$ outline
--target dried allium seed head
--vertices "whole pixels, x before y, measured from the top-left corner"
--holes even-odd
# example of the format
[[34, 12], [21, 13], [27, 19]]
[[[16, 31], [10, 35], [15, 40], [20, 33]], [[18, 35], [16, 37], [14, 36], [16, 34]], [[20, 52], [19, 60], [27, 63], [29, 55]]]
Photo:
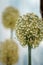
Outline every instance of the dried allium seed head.
[[18, 60], [18, 45], [12, 40], [7, 40], [2, 44], [1, 49], [1, 59], [0, 60], [1, 62], [6, 64], [9, 65], [15, 64]]
[[16, 22], [19, 16], [19, 11], [15, 8], [11, 7], [7, 7], [3, 13], [2, 17], [3, 23], [3, 25], [7, 28], [9, 28], [14, 29], [15, 27]]
[[16, 25], [16, 34], [19, 39], [21, 43], [21, 45], [25, 46], [25, 45], [29, 44], [31, 47], [35, 47], [39, 45], [39, 43], [43, 38], [43, 22], [38, 16], [33, 13], [29, 13], [25, 15], [24, 15], [18, 19], [18, 21]]

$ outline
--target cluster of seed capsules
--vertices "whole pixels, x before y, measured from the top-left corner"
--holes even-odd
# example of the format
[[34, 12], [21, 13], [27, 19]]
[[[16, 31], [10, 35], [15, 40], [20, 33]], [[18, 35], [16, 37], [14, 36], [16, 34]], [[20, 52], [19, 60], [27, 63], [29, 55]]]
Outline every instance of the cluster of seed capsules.
[[38, 46], [40, 41], [43, 40], [43, 23], [42, 19], [37, 16], [36, 14], [32, 13], [27, 13], [26, 15], [20, 16], [16, 24], [16, 34], [18, 38], [21, 43], [21, 45], [25, 46], [28, 45], [32, 47], [33, 48], [37, 46]]
[[19, 16], [19, 11], [15, 8], [10, 6], [8, 7], [7, 7], [3, 13], [2, 18], [2, 22], [4, 26], [4, 27], [12, 29], [16, 28], [15, 27], [16, 22]]
[[19, 59], [18, 52], [18, 45], [17, 45], [15, 41], [14, 43], [14, 41], [10, 39], [11, 40], [7, 40], [3, 42], [2, 42], [1, 46], [0, 55], [0, 61], [5, 64], [9, 65], [16, 64], [14, 63], [18, 62], [18, 57]]

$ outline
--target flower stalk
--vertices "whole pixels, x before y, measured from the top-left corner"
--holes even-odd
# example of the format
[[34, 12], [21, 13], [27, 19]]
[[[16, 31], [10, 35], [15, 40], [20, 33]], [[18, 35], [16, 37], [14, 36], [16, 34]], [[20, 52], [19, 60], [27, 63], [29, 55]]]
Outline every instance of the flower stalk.
[[31, 65], [31, 48], [28, 44], [28, 65]]
[[13, 29], [11, 29], [11, 39], [13, 39]]

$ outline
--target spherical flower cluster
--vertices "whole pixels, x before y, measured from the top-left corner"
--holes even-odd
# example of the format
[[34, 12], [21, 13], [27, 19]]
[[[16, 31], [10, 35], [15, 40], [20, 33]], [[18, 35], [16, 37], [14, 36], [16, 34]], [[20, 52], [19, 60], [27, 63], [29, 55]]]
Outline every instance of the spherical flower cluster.
[[21, 43], [21, 45], [26, 46], [24, 45], [28, 45], [32, 47], [32, 48], [38, 46], [40, 41], [43, 39], [43, 22], [36, 14], [32, 13], [28, 13], [28, 14], [21, 16], [20, 17], [18, 20], [18, 22], [16, 24], [16, 34], [19, 39]]
[[17, 9], [10, 6], [11, 7], [7, 7], [3, 13], [2, 17], [3, 25], [7, 28], [9, 28], [14, 29], [15, 27], [16, 22], [19, 16], [19, 11]]
[[1, 51], [1, 58], [0, 58], [2, 63], [4, 63], [8, 65], [11, 65], [17, 62], [18, 60], [18, 45], [12, 40], [7, 40], [2, 44], [1, 48], [2, 46]]

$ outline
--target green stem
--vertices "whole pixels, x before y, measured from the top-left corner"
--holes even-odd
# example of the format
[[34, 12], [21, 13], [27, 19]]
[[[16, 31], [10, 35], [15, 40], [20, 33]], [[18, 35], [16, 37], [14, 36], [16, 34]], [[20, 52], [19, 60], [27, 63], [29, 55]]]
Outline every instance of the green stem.
[[31, 65], [31, 46], [28, 45], [28, 65]]
[[13, 29], [11, 29], [11, 39], [13, 39]]

